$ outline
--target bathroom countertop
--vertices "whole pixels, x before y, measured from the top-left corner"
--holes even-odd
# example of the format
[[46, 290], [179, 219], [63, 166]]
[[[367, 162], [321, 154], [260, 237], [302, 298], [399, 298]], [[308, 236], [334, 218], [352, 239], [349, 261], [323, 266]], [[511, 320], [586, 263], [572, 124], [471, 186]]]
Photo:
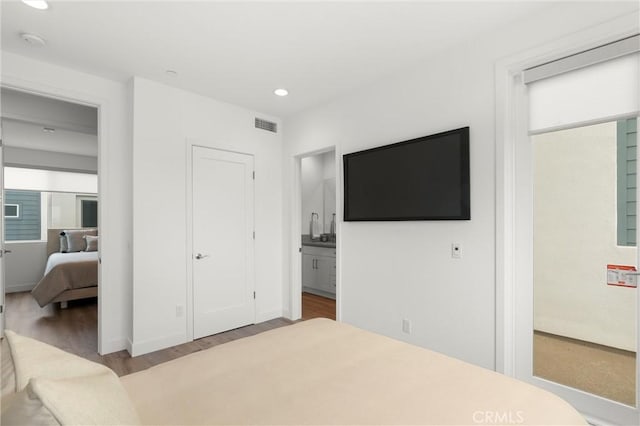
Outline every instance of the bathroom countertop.
[[303, 236], [302, 234], [302, 245], [318, 247], [332, 248], [336, 248], [336, 244], [335, 240], [330, 240], [326, 242], [323, 242], [319, 240], [311, 240], [309, 235], [308, 234], [304, 234]]

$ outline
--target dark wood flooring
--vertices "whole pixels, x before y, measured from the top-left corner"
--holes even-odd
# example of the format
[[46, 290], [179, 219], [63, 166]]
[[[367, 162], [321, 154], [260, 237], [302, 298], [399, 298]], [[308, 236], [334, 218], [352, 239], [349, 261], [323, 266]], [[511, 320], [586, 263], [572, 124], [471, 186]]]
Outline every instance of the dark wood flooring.
[[[6, 314], [6, 328], [47, 343], [74, 354], [108, 366], [121, 376], [146, 369], [150, 367], [200, 350], [283, 326], [290, 325], [292, 321], [280, 318], [203, 338], [180, 345], [132, 358], [125, 350], [101, 356], [97, 352], [97, 299], [70, 301], [67, 309], [60, 309], [59, 304], [50, 304], [41, 309], [28, 291], [20, 293], [8, 293], [5, 298]], [[320, 317], [335, 319], [335, 300], [309, 294], [303, 292], [303, 320]]]
[[5, 295], [6, 316], [6, 328], [21, 334], [50, 344], [64, 350], [105, 365], [113, 370], [120, 376], [143, 370], [164, 362], [195, 352], [234, 340], [253, 335], [272, 329], [292, 324], [290, 320], [280, 318], [214, 335], [176, 346], [132, 358], [127, 351], [121, 351], [102, 356], [97, 353], [97, 299], [89, 299], [69, 302], [68, 309], [60, 309], [58, 304], [39, 307], [29, 292], [22, 293], [9, 293]]
[[[227, 342], [291, 324], [289, 320], [281, 318], [229, 331], [133, 358], [125, 350], [103, 356], [97, 354], [97, 302], [95, 298], [69, 302], [68, 309], [60, 309], [58, 304], [39, 307], [29, 292], [6, 294], [6, 328], [50, 344], [67, 351], [108, 366], [119, 375], [126, 375], [182, 356]], [[534, 369], [535, 375], [631, 405], [635, 402], [635, 353], [624, 351], [544, 333], [536, 332], [534, 346]], [[336, 319], [336, 305], [334, 300], [307, 293], [302, 293], [302, 320], [320, 317]]]

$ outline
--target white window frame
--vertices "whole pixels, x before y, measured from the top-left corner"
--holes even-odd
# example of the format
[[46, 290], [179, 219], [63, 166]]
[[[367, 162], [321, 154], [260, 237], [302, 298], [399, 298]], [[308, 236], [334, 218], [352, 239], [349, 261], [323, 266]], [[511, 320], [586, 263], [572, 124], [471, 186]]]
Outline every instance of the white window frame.
[[[20, 216], [20, 205], [18, 204], [4, 204], [5, 208], [5, 213], [4, 217], [7, 218], [19, 218]], [[8, 207], [9, 206], [15, 206], [16, 208], [16, 215], [6, 215], [6, 207]]]
[[83, 227], [82, 220], [82, 201], [93, 201], [98, 202], [98, 197], [97, 195], [78, 194], [76, 197], [76, 227]]

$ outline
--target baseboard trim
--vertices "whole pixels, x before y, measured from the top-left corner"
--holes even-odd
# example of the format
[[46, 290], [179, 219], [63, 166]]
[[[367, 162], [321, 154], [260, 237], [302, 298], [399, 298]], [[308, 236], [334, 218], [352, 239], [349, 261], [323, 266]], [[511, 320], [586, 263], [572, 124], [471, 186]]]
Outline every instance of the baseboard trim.
[[35, 289], [36, 284], [32, 283], [30, 284], [22, 284], [11, 286], [6, 286], [5, 289], [5, 293], [25, 292], [33, 290], [34, 287]]
[[121, 351], [127, 349], [127, 344], [130, 343], [127, 339], [116, 339], [103, 344], [101, 355], [106, 355], [115, 352]]
[[255, 318], [256, 323], [259, 323], [271, 320], [277, 318], [283, 317], [283, 313], [282, 310], [274, 310], [272, 311], [256, 313], [256, 320]]
[[132, 357], [141, 355], [174, 346], [188, 342], [185, 333], [177, 333], [172, 335], [147, 340], [139, 342], [131, 342], [131, 349], [130, 353]]

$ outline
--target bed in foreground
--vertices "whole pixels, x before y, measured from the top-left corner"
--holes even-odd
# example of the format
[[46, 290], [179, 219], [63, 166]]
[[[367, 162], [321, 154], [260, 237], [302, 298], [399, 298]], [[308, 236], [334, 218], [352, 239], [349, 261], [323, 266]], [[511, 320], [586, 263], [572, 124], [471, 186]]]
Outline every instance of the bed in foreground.
[[[587, 424], [578, 412], [563, 400], [545, 391], [494, 372], [471, 365], [443, 355], [326, 319], [316, 319], [273, 330], [194, 353], [118, 379], [121, 392], [129, 398], [121, 412], [128, 416], [121, 419], [105, 419], [112, 423], [130, 423], [135, 415], [142, 424], [489, 424]], [[82, 407], [95, 416], [101, 407]], [[54, 396], [60, 399], [60, 388], [50, 387]], [[103, 395], [96, 403], [103, 406], [109, 403]], [[88, 418], [76, 418], [76, 423], [88, 423]], [[100, 389], [93, 383], [91, 389]]]

